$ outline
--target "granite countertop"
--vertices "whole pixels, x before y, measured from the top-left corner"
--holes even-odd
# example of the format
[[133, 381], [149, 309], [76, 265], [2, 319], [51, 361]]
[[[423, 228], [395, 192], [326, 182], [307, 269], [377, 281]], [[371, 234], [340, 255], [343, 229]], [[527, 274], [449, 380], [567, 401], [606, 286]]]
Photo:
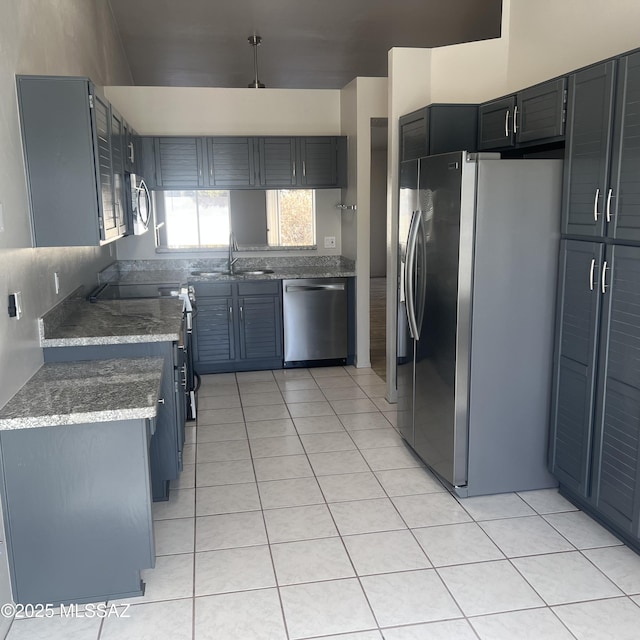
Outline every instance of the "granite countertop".
[[152, 418], [157, 414], [158, 397], [163, 371], [163, 358], [157, 357], [101, 360], [60, 363], [45, 363], [35, 374], [0, 411], [0, 430], [8, 430], [72, 424], [106, 422], [120, 420]]
[[48, 314], [40, 321], [41, 347], [81, 346], [175, 341], [179, 339], [183, 320], [183, 302], [176, 298], [121, 300], [106, 300], [91, 304], [81, 297], [65, 301], [62, 311]]

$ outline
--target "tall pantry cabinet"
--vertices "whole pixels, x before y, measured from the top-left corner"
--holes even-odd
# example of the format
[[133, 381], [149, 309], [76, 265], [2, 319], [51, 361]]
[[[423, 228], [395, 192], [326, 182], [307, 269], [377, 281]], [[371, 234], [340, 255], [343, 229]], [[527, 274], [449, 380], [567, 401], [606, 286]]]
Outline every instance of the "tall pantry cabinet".
[[567, 133], [556, 360], [550, 455], [551, 467], [565, 493], [640, 550], [640, 51], [578, 72], [570, 76]]

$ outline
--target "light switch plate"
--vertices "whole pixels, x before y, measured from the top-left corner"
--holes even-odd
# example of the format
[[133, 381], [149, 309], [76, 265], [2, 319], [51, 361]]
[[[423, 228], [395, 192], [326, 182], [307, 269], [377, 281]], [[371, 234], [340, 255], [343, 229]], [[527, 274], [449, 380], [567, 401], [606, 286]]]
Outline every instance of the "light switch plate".
[[324, 237], [324, 248], [336, 248], [336, 237], [332, 236], [328, 236]]

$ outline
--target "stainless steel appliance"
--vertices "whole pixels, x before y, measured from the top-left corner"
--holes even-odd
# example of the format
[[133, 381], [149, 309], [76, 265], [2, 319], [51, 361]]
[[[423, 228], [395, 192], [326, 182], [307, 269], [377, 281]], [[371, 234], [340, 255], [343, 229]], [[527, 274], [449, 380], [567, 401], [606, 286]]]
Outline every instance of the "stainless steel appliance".
[[101, 284], [89, 294], [88, 299], [92, 304], [101, 300], [155, 298], [173, 297], [182, 299], [184, 318], [184, 335], [180, 345], [183, 352], [182, 373], [182, 384], [185, 393], [186, 409], [186, 417], [190, 420], [195, 420], [197, 416], [197, 392], [200, 385], [200, 377], [194, 369], [192, 322], [197, 312], [194, 288], [178, 283], [125, 283], [117, 281]]
[[547, 438], [554, 327], [555, 288], [559, 235], [559, 210], [561, 195], [561, 162], [556, 160], [500, 160], [498, 155], [458, 153], [433, 156], [402, 164], [400, 183], [400, 279], [399, 304], [405, 308], [398, 333], [408, 332], [406, 353], [398, 358], [397, 371], [399, 427], [403, 436], [420, 457], [462, 496], [551, 487], [557, 484], [546, 469]]
[[347, 278], [323, 278], [321, 279], [297, 279], [283, 280], [284, 352], [284, 367], [302, 366], [322, 361], [345, 365], [348, 353], [348, 303]]
[[151, 217], [151, 200], [148, 188], [145, 182], [141, 176], [134, 174], [127, 174], [126, 178], [127, 184], [127, 190], [130, 224], [130, 228], [134, 235], [140, 235], [144, 233], [148, 230]]

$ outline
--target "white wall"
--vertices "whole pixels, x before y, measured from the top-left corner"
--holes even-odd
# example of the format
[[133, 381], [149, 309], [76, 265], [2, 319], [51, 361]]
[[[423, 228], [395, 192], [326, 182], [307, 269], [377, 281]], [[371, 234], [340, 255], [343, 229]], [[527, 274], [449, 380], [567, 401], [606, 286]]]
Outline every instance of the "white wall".
[[[0, 298], [3, 302], [0, 318], [0, 407], [4, 404], [42, 364], [42, 351], [39, 346], [37, 319], [59, 300], [81, 284], [93, 284], [97, 271], [111, 261], [108, 248], [31, 249], [28, 205], [16, 99], [15, 74], [76, 75], [90, 76], [97, 84], [131, 83], [131, 75], [116, 32], [108, 0], [21, 0], [3, 2], [0, 17], [0, 199], [4, 213], [4, 231], [0, 232]], [[8, 292], [18, 290], [23, 293], [24, 317], [18, 321], [9, 319], [5, 309]], [[4, 553], [0, 565], [0, 602], [11, 601]], [[53, 271], [60, 273], [61, 291], [59, 297], [54, 294]], [[4, 637], [9, 620], [0, 617], [0, 637]]]

